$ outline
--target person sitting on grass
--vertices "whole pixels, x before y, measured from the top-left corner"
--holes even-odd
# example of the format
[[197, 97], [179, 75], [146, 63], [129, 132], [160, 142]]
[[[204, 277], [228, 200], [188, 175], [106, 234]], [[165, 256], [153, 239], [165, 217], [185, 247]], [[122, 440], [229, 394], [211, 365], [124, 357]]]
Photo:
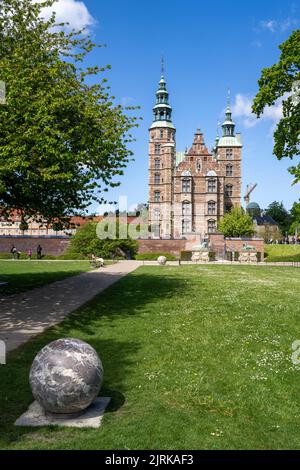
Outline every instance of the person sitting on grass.
[[17, 250], [15, 246], [14, 245], [11, 249], [12, 259], [13, 259], [15, 260], [17, 256]]

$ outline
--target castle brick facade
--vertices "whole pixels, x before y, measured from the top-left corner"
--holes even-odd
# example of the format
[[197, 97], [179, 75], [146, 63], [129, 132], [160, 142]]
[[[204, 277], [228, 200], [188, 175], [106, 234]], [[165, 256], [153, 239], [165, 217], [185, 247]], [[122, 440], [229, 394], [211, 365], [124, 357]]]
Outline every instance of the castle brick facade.
[[163, 74], [156, 95], [156, 103], [153, 109], [153, 122], [149, 130], [149, 221], [153, 238], [179, 238], [198, 235], [203, 239], [209, 235], [216, 232], [219, 219], [234, 206], [241, 206], [241, 170], [242, 148], [240, 134], [235, 134], [235, 125], [232, 118], [229, 102], [227, 107], [225, 120], [222, 126], [222, 137], [217, 137], [214, 147], [210, 152], [205, 143], [203, 133], [198, 129], [195, 134], [192, 146], [184, 152], [177, 152], [176, 147], [176, 129], [172, 122], [172, 109], [169, 103], [169, 96]]

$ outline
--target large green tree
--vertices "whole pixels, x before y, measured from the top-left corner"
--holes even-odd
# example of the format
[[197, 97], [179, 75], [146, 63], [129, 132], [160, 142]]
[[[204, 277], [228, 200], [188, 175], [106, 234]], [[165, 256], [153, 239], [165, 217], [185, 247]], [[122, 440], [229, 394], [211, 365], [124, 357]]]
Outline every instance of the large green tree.
[[[274, 154], [279, 159], [286, 157], [290, 158], [299, 157], [300, 151], [300, 30], [298, 29], [292, 33], [288, 40], [279, 46], [281, 53], [278, 63], [262, 70], [261, 77], [258, 82], [259, 86], [259, 90], [254, 100], [253, 107], [253, 112], [259, 117], [263, 112], [266, 106], [270, 106], [274, 104], [277, 99], [283, 98], [283, 117], [279, 122], [276, 130], [274, 134]], [[288, 170], [295, 176], [294, 183], [300, 182], [300, 162]]]
[[300, 199], [299, 202], [294, 202], [294, 203], [290, 212], [291, 214], [291, 223], [289, 231], [290, 235], [295, 235], [295, 233], [299, 233], [297, 234], [300, 235]]
[[130, 130], [137, 124], [137, 119], [130, 115], [129, 108], [124, 109], [114, 103], [114, 97], [110, 96], [105, 72], [109, 67], [84, 67], [83, 62], [95, 46], [89, 37], [82, 31], [67, 33], [63, 26], [56, 26], [55, 14], [48, 20], [42, 18], [42, 8], [52, 6], [56, 0], [48, 0], [38, 3], [33, 0], [2, 0], [0, 6], [0, 80], [6, 84], [6, 104], [0, 106], [0, 206], [2, 211], [18, 210], [26, 220], [27, 216], [40, 217], [48, 223], [54, 220], [64, 220], [73, 212], [87, 208], [94, 201], [102, 202], [109, 187], [118, 185], [117, 179], [133, 155], [127, 144], [133, 140]]
[[284, 236], [288, 230], [289, 231], [290, 226], [291, 222], [291, 216], [290, 214], [285, 207], [284, 208], [283, 202], [273, 201], [268, 207], [266, 211], [266, 214], [272, 217], [278, 224], [281, 231]]
[[237, 207], [233, 207], [230, 212], [226, 213], [220, 221], [218, 225], [218, 230], [223, 233], [225, 237], [241, 237], [252, 236], [254, 233], [254, 228], [253, 221], [250, 215], [241, 208]]

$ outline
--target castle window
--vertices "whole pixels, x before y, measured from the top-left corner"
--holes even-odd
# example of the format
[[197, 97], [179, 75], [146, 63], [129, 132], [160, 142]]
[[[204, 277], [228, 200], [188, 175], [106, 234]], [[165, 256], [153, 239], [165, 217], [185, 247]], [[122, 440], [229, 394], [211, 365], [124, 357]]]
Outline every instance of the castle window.
[[182, 215], [185, 216], [190, 216], [191, 214], [191, 203], [188, 201], [184, 201], [182, 204]]
[[171, 140], [172, 135], [170, 130], [168, 130], [168, 142], [172, 141]]
[[189, 179], [183, 179], [182, 182], [182, 192], [187, 193], [191, 192], [191, 180]]
[[154, 184], [160, 184], [160, 174], [155, 174], [154, 177]]
[[200, 172], [201, 170], [201, 160], [199, 159], [198, 158], [196, 166], [197, 170], [197, 172]]
[[210, 215], [214, 215], [216, 212], [216, 203], [213, 201], [209, 201], [208, 204], [208, 214]]
[[232, 159], [233, 157], [233, 150], [231, 149], [226, 149], [226, 158], [228, 159]]
[[230, 177], [233, 176], [233, 166], [230, 164], [226, 166], [226, 176]]
[[207, 188], [209, 193], [214, 193], [216, 192], [217, 184], [216, 180], [214, 179], [209, 179], [208, 182], [208, 188]]
[[162, 129], [160, 132], [160, 138], [163, 139], [164, 137], [164, 133]]
[[208, 233], [212, 233], [216, 232], [216, 221], [211, 219], [212, 220], [208, 220]]
[[155, 159], [154, 162], [154, 168], [156, 169], [160, 169], [160, 160], [159, 159]]
[[160, 144], [155, 144], [155, 154], [158, 155], [160, 154], [161, 147]]
[[225, 196], [228, 197], [232, 197], [233, 193], [233, 186], [228, 184], [227, 186], [226, 184], [225, 191]]
[[160, 213], [159, 209], [155, 209], [154, 212], [153, 217], [155, 221], [159, 221], [160, 219]]
[[154, 201], [156, 202], [160, 202], [160, 191], [154, 191]]
[[191, 231], [191, 221], [188, 219], [183, 219], [182, 222], [182, 234], [190, 233]]

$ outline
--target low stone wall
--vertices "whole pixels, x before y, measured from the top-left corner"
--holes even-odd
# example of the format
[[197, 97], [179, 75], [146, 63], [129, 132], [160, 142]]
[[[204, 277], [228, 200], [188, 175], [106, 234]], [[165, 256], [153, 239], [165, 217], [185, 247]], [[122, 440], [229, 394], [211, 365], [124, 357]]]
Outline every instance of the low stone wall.
[[191, 237], [188, 239], [148, 239], [138, 240], [139, 246], [139, 253], [169, 253], [177, 257], [181, 256], [180, 255], [181, 251], [190, 251], [197, 242], [197, 237]]
[[30, 237], [9, 237], [0, 236], [0, 253], [9, 253], [13, 245], [17, 248], [17, 250], [23, 253], [27, 253], [28, 249], [32, 249], [34, 255], [36, 252], [37, 246], [40, 244], [43, 249], [43, 255], [50, 255], [59, 256], [65, 252], [69, 244], [70, 239], [68, 237], [64, 238]]
[[[194, 246], [199, 244], [199, 236], [190, 236], [186, 239], [150, 239], [138, 240], [139, 246], [139, 253], [169, 253], [177, 257], [180, 256], [181, 251], [191, 251]], [[260, 238], [226, 238], [226, 240], [222, 234], [212, 234], [210, 237], [210, 242], [211, 250], [216, 253], [217, 258], [223, 258], [225, 251], [231, 251], [240, 252], [244, 245], [250, 245], [255, 247], [257, 251], [261, 253], [261, 258], [263, 261], [264, 255], [264, 240]]]

